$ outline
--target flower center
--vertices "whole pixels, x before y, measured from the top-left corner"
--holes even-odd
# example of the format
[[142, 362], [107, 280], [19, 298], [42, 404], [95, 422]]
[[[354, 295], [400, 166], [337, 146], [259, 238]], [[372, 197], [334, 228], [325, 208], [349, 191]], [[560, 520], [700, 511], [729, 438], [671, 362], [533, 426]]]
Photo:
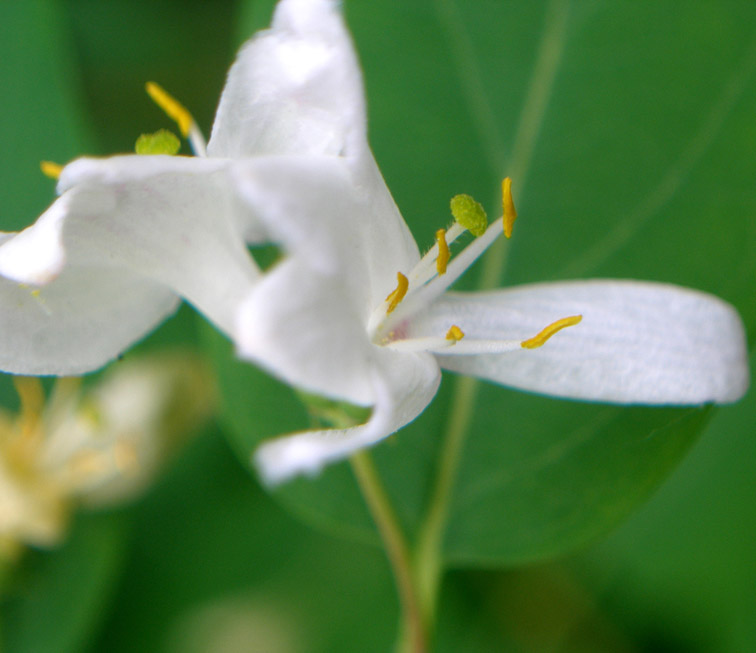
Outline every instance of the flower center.
[[[397, 272], [397, 286], [373, 312], [368, 323], [368, 333], [374, 343], [405, 351], [437, 351], [445, 353], [501, 353], [522, 348], [533, 349], [541, 346], [560, 330], [578, 324], [583, 318], [579, 315], [564, 317], [547, 326], [534, 336], [523, 340], [465, 340], [464, 344], [457, 345], [466, 335], [458, 325], [450, 323], [445, 336], [412, 337], [410, 326], [412, 316], [426, 308], [438, 297], [503, 233], [509, 239], [517, 214], [512, 197], [510, 177], [502, 180], [502, 219], [489, 224], [483, 207], [468, 195], [458, 195], [451, 199], [450, 208], [455, 221], [449, 229], [439, 229], [435, 234], [436, 242], [408, 275]], [[452, 260], [449, 246], [467, 229], [476, 238]]]
[[[448, 229], [437, 229], [435, 236], [435, 243], [407, 275], [397, 272], [397, 286], [373, 312], [368, 323], [368, 333], [374, 341], [383, 344], [398, 342], [397, 334], [405, 331], [400, 325], [444, 292], [496, 239], [503, 229], [503, 223], [497, 221], [489, 225], [485, 211], [481, 205], [468, 195], [456, 195], [449, 203], [454, 222]], [[450, 246], [467, 230], [476, 238], [452, 260]], [[450, 332], [459, 336], [440, 339], [445, 346], [452, 346], [464, 336], [460, 328], [450, 324]], [[504, 188], [509, 197], [503, 201], [514, 207], [511, 197], [511, 183]]]

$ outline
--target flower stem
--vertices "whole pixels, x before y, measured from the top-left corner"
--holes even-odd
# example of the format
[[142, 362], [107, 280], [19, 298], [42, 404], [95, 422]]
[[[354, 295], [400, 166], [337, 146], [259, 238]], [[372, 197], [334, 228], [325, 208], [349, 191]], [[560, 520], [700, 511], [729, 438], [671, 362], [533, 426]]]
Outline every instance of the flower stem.
[[401, 608], [401, 624], [398, 643], [396, 649], [397, 653], [426, 653], [428, 649], [428, 638], [426, 625], [420, 606], [417, 589], [414, 582], [408, 545], [390, 501], [369, 453], [364, 450], [356, 453], [349, 459], [359, 486], [380, 534], [395, 580]]
[[438, 464], [436, 478], [430, 503], [418, 539], [415, 554], [415, 581], [418, 587], [421, 610], [425, 622], [431, 630], [435, 621], [436, 607], [443, 567], [442, 546], [456, 474], [465, 438], [468, 432], [477, 393], [478, 382], [470, 377], [463, 377], [456, 380], [456, 387], [450, 413], [451, 417], [445, 434]]
[[[435, 619], [436, 606], [443, 569], [443, 542], [446, 531], [454, 485], [465, 439], [470, 429], [478, 391], [478, 381], [469, 377], [457, 379], [447, 427], [443, 440], [427, 510], [420, 529], [415, 554], [414, 580], [418, 589], [423, 617], [431, 633]], [[569, 11], [569, 0], [551, 0], [546, 9], [543, 33], [538, 48], [538, 55], [515, 135], [512, 157], [507, 167], [520, 192], [524, 188], [535, 146], [564, 48]], [[497, 286], [503, 274], [507, 244], [500, 242], [489, 253], [484, 264], [479, 287], [485, 289]], [[488, 109], [481, 111], [473, 107], [473, 113], [481, 120], [483, 134], [492, 123]], [[440, 4], [444, 16], [454, 18], [454, 4], [447, 1]], [[465, 43], [458, 43], [457, 51], [464, 61], [469, 61], [471, 56]], [[480, 88], [474, 83], [468, 96], [481, 103]], [[494, 164], [498, 161], [497, 151], [492, 151], [490, 158]], [[498, 165], [494, 172], [499, 175]]]

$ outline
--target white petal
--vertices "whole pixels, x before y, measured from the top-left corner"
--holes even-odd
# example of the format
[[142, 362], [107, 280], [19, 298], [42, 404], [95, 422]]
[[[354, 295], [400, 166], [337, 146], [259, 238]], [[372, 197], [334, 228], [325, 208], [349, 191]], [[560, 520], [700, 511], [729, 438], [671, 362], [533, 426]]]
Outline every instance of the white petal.
[[36, 224], [0, 246], [0, 274], [23, 283], [47, 283], [66, 265], [91, 268], [94, 275], [97, 268], [122, 268], [161, 283], [188, 300], [226, 332], [231, 331], [238, 304], [247, 294], [260, 273], [247, 251], [238, 224], [250, 222], [247, 206], [239, 202], [229, 178], [228, 162], [180, 157], [131, 155], [98, 160], [81, 159], [64, 168], [59, 187], [63, 194]]
[[36, 222], [34, 228], [27, 229], [17, 234], [9, 233], [3, 234], [2, 247], [0, 247], [0, 275], [18, 282], [39, 285], [48, 283], [61, 273], [65, 260], [65, 255], [61, 243], [63, 222], [70, 209], [71, 196], [65, 196], [56, 201]]
[[401, 217], [371, 157], [357, 166], [336, 157], [308, 157], [262, 157], [237, 166], [236, 184], [260, 221], [267, 226], [272, 240], [282, 244], [289, 253], [302, 259], [320, 273], [340, 276], [353, 290], [362, 303], [361, 309], [367, 312], [395, 288], [397, 271], [409, 272], [419, 259], [419, 252], [413, 238]]
[[368, 339], [360, 314], [341, 279], [317, 274], [294, 257], [269, 270], [241, 307], [234, 340], [242, 357], [251, 359], [288, 383], [314, 393], [363, 405], [370, 405], [374, 399], [373, 380], [369, 377], [375, 347]]
[[738, 314], [730, 305], [710, 295], [670, 285], [643, 282], [598, 280], [529, 285], [502, 291], [465, 294], [450, 293], [438, 300], [427, 312], [414, 318], [410, 330], [413, 337], [436, 333], [450, 323], [457, 324], [468, 337], [486, 339], [527, 339], [555, 320], [582, 313], [582, 323], [557, 333], [543, 347], [504, 354], [465, 356], [437, 356], [442, 367], [531, 391], [576, 399], [645, 404], [697, 404], [707, 402], [730, 402], [739, 399], [749, 386], [744, 329]]
[[208, 148], [209, 156], [237, 158], [266, 154], [305, 154], [354, 155], [366, 147], [365, 109], [360, 69], [337, 3], [332, 0], [282, 0], [277, 7], [271, 29], [257, 35], [243, 47], [231, 71], [219, 105]]
[[358, 450], [372, 445], [414, 420], [425, 408], [436, 393], [440, 380], [439, 368], [431, 355], [422, 353], [410, 354], [378, 349], [375, 364], [371, 371], [374, 395], [374, 408], [371, 418], [366, 424], [351, 428], [304, 432], [279, 438], [264, 443], [255, 451], [254, 462], [265, 484], [276, 485], [300, 474], [314, 475], [320, 471], [325, 464], [343, 459]]
[[37, 292], [5, 279], [0, 280], [0, 369], [17, 374], [40, 375], [44, 374], [77, 375], [101, 367], [153, 329], [176, 309], [179, 301], [175, 294], [163, 286], [125, 270], [115, 269], [97, 269], [72, 266], [66, 268], [57, 278]]

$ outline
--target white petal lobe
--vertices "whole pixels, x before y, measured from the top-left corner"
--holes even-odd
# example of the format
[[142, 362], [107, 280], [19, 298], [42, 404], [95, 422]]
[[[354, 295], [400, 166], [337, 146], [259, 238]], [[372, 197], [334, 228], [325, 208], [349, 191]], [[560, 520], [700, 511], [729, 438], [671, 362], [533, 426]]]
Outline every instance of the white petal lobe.
[[525, 390], [569, 398], [630, 404], [684, 405], [710, 402], [727, 403], [742, 397], [749, 384], [744, 328], [734, 308], [712, 295], [664, 284], [626, 281], [597, 280], [528, 285], [508, 290], [480, 293], [450, 293], [436, 302], [426, 315], [412, 321], [413, 336], [424, 335], [453, 321], [471, 338], [492, 339], [527, 339], [548, 324], [569, 315], [583, 314], [583, 321], [556, 334], [540, 348], [493, 355], [437, 356], [442, 367]]
[[425, 354], [401, 354], [385, 350], [379, 351], [370, 375], [374, 394], [374, 407], [372, 416], [366, 424], [347, 429], [337, 429], [305, 432], [286, 436], [267, 441], [256, 450], [253, 460], [264, 483], [272, 487], [300, 474], [315, 475], [327, 464], [341, 460], [358, 450], [372, 445], [414, 420], [425, 408], [436, 393], [440, 380], [440, 372], [432, 356]]
[[336, 3], [330, 0], [284, 0], [278, 4], [271, 29], [260, 33], [244, 46], [231, 70], [221, 99], [208, 148], [209, 156], [238, 158], [268, 154], [306, 154], [354, 155], [366, 147], [366, 123], [361, 74], [350, 38]]

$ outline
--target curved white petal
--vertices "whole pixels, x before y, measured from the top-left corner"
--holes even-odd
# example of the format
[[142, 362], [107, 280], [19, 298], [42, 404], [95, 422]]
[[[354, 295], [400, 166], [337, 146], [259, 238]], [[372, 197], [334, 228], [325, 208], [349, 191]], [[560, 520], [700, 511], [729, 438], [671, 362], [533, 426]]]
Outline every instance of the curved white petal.
[[397, 210], [372, 158], [362, 163], [359, 169], [341, 159], [332, 157], [283, 157], [259, 157], [237, 166], [235, 183], [259, 220], [268, 228], [271, 239], [283, 245], [289, 253], [300, 258], [320, 273], [340, 276], [353, 290], [355, 301], [359, 301], [366, 320], [371, 308], [380, 303], [395, 286], [397, 271], [409, 272], [419, 259], [417, 245]]
[[692, 404], [735, 401], [743, 395], [749, 383], [744, 328], [735, 310], [728, 304], [708, 294], [664, 284], [628, 281], [597, 280], [528, 285], [508, 290], [480, 293], [449, 293], [432, 305], [426, 314], [414, 317], [410, 329], [412, 338], [437, 333], [453, 322], [470, 338], [493, 339], [527, 339], [561, 317], [583, 314], [582, 323], [558, 332], [541, 348], [501, 354], [462, 356], [437, 356], [442, 367], [526, 390], [569, 398], [625, 403], [660, 404]]
[[180, 157], [131, 155], [104, 159], [81, 159], [65, 167], [58, 186], [63, 194], [35, 224], [0, 246], [0, 274], [18, 282], [34, 284], [49, 283], [65, 266], [88, 267], [95, 276], [98, 269], [124, 269], [127, 277], [135, 275], [152, 279], [166, 286], [192, 303], [221, 329], [230, 333], [238, 306], [259, 276], [259, 271], [249, 255], [237, 225], [251, 220], [238, 216], [250, 211], [237, 197], [228, 172], [229, 162]]
[[282, 0], [277, 6], [271, 28], [255, 36], [244, 46], [231, 70], [219, 105], [208, 148], [209, 156], [236, 158], [267, 154], [305, 154], [354, 155], [366, 148], [366, 124], [361, 74], [352, 43], [343, 21], [337, 2], [330, 0]]
[[410, 354], [375, 348], [376, 357], [370, 373], [374, 395], [374, 408], [371, 418], [366, 424], [346, 429], [311, 431], [281, 437], [263, 443], [255, 452], [253, 460], [264, 483], [270, 486], [281, 483], [299, 474], [315, 475], [328, 463], [343, 459], [358, 450], [372, 445], [414, 420], [430, 402], [437, 391], [440, 380], [439, 368], [431, 355], [420, 353]]
[[242, 357], [251, 359], [288, 383], [314, 393], [363, 405], [372, 404], [374, 396], [373, 382], [370, 376], [374, 347], [367, 338], [361, 317], [341, 279], [317, 274], [294, 257], [274, 267], [257, 285], [240, 309], [234, 340]]
[[37, 291], [6, 279], [0, 281], [0, 369], [10, 373], [33, 375], [75, 375], [91, 371], [104, 365], [154, 328], [176, 309], [179, 300], [170, 290], [127, 270], [70, 266], [66, 268], [57, 278]]

